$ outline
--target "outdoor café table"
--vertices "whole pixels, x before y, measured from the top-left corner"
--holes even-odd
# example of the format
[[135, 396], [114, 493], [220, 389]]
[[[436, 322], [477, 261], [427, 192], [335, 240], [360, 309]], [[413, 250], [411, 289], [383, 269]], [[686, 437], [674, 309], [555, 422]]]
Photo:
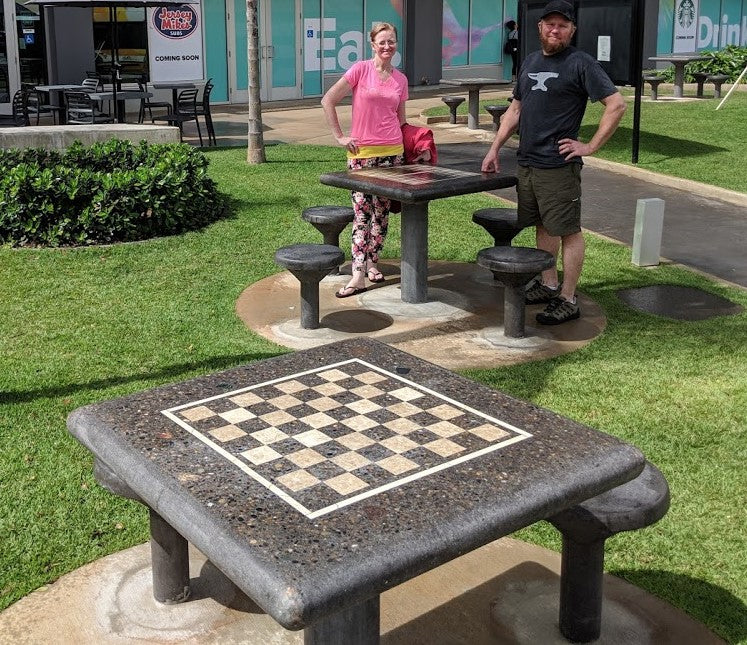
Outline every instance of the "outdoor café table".
[[62, 109], [59, 110], [60, 118], [60, 124], [64, 124], [66, 121], [66, 114], [64, 98], [64, 91], [83, 91], [86, 89], [79, 84], [55, 84], [53, 85], [38, 85], [34, 87], [35, 90], [49, 94], [50, 98], [50, 104], [58, 106]]
[[[152, 92], [145, 92], [138, 90], [118, 90], [116, 93], [116, 119], [118, 123], [126, 123], [125, 101], [134, 99], [139, 100], [152, 97]], [[114, 98], [114, 91], [106, 91], [104, 92], [90, 92], [88, 96], [97, 101], [112, 101]]]
[[320, 179], [323, 184], [386, 197], [402, 202], [401, 247], [401, 300], [408, 303], [427, 303], [428, 251], [428, 205], [430, 200], [459, 195], [506, 188], [516, 185], [517, 179], [513, 176], [490, 173], [471, 172], [428, 165], [416, 164], [387, 168], [372, 168], [324, 174]]
[[512, 81], [487, 78], [465, 78], [461, 79], [441, 79], [439, 84], [458, 86], [467, 89], [468, 93], [468, 129], [478, 129], [479, 125], [479, 94], [481, 89], [485, 87], [494, 87], [510, 85]]
[[189, 591], [187, 542], [195, 546], [261, 608], [288, 630], [306, 628], [305, 645], [379, 643], [379, 595], [384, 591], [503, 536], [565, 510], [639, 475], [645, 459], [637, 449], [611, 436], [472, 381], [382, 343], [368, 339], [353, 339], [250, 363], [237, 368], [79, 408], [68, 417], [68, 430], [93, 454], [96, 479], [111, 491], [140, 501], [150, 508], [154, 595], [158, 601], [187, 599]]
[[674, 66], [673, 94], [675, 98], [683, 98], [683, 91], [685, 71], [685, 66], [690, 62], [702, 60], [707, 60], [707, 57], [695, 55], [683, 55], [674, 54], [670, 56], [659, 56], [649, 57], [649, 60], [655, 62], [671, 62]]
[[172, 89], [172, 107], [174, 112], [178, 112], [178, 91], [185, 89], [191, 89], [196, 87], [195, 82], [185, 81], [166, 81], [162, 82], [154, 82], [150, 85], [155, 89]]

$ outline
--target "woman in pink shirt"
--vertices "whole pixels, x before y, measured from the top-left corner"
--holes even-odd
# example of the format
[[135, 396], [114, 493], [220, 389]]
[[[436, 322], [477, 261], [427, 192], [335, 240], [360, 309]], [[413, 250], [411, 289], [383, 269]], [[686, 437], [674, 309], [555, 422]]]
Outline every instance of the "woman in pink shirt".
[[[392, 59], [396, 52], [397, 42], [397, 29], [389, 23], [377, 23], [369, 33], [374, 58], [356, 63], [326, 92], [322, 100], [323, 110], [337, 142], [346, 149], [349, 169], [402, 165], [405, 161], [401, 126], [405, 123], [405, 103], [408, 97], [408, 84], [405, 75], [392, 66]], [[352, 279], [335, 294], [342, 299], [366, 291], [365, 279], [375, 283], [384, 282], [384, 277], [377, 267], [380, 251], [386, 238], [391, 199], [353, 191], [352, 202], [355, 213], [352, 235]], [[339, 124], [336, 108], [340, 101], [352, 92], [352, 123], [350, 136], [345, 136]]]

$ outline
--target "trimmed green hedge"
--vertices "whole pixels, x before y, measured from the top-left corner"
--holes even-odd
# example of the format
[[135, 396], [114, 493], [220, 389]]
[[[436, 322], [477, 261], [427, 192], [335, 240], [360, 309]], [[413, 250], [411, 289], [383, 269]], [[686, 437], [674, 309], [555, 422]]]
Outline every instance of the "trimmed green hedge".
[[0, 150], [0, 243], [15, 246], [76, 246], [142, 240], [158, 236], [176, 234], [201, 227], [222, 217], [226, 213], [227, 202], [207, 173], [208, 160], [201, 152], [185, 144], [149, 144], [144, 141], [137, 146], [128, 141], [113, 139], [86, 148], [78, 141], [65, 151], [38, 149]]

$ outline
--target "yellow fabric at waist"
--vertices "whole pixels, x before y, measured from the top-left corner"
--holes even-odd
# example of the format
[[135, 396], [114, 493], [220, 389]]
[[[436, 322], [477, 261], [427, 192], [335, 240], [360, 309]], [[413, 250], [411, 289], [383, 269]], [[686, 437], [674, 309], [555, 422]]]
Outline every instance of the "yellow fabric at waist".
[[378, 157], [384, 157], [397, 155], [405, 153], [403, 144], [395, 144], [393, 145], [374, 145], [360, 146], [357, 153], [348, 152], [346, 157], [353, 159], [353, 158], [360, 159]]

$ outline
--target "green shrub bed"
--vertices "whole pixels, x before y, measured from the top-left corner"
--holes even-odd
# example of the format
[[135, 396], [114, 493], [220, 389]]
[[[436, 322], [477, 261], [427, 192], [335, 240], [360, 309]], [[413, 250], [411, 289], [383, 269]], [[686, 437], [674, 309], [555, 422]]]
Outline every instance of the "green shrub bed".
[[201, 152], [185, 144], [133, 144], [128, 141], [114, 139], [85, 147], [78, 141], [65, 151], [38, 149], [20, 149], [0, 150], [0, 243], [15, 246], [78, 246], [141, 240], [199, 228], [222, 217], [226, 210], [226, 200], [207, 173], [208, 160]]

